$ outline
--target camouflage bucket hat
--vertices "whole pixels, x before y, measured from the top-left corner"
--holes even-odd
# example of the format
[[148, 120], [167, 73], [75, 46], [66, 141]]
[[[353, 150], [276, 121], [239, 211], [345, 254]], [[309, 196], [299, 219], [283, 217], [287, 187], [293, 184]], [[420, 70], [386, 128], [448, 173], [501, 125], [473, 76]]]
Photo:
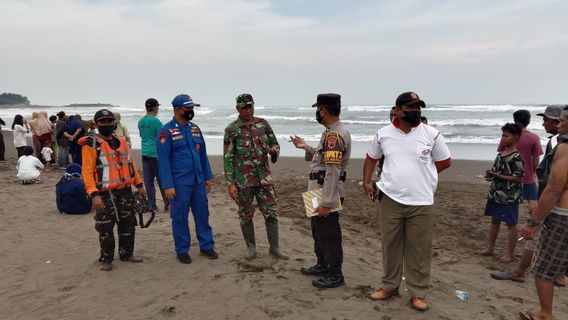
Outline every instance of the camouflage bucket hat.
[[249, 105], [253, 106], [254, 105], [254, 101], [252, 95], [247, 93], [243, 93], [245, 94], [240, 94], [236, 99], [237, 107], [240, 108]]

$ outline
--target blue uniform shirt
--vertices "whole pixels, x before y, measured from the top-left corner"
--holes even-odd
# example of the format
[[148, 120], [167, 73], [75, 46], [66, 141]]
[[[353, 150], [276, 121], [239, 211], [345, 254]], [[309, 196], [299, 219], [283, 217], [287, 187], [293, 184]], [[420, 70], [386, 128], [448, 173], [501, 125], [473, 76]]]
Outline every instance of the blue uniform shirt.
[[163, 126], [158, 135], [156, 145], [157, 149], [159, 173], [161, 184], [163, 189], [173, 188], [177, 185], [193, 185], [200, 184], [212, 179], [213, 177], [206, 151], [205, 141], [202, 132], [198, 126], [190, 122], [184, 126], [179, 124], [174, 118]]

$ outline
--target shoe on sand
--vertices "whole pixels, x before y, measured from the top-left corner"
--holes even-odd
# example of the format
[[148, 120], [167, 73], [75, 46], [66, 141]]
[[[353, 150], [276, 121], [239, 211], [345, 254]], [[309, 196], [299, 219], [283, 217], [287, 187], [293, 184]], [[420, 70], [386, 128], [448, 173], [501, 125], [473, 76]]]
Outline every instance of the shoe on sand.
[[424, 297], [412, 297], [410, 300], [412, 307], [416, 310], [421, 311], [425, 311], [429, 309], [429, 307]]
[[143, 262], [143, 259], [141, 257], [133, 255], [126, 257], [120, 257], [121, 262], [122, 261], [126, 261], [134, 263], [139, 263]]
[[105, 271], [111, 271], [112, 269], [112, 263], [110, 262], [102, 262], [100, 268], [100, 270]]
[[523, 277], [518, 277], [514, 275], [510, 272], [506, 271], [500, 271], [502, 272], [497, 272], [491, 273], [491, 277], [496, 280], [509, 280], [514, 282], [518, 282], [522, 283], [526, 281], [525, 280]]
[[187, 254], [177, 254], [177, 257], [180, 262], [184, 264], [190, 264], [192, 262], [190, 257], [189, 254], [185, 253]]
[[382, 288], [380, 288], [372, 293], [369, 297], [373, 300], [386, 300], [391, 298], [400, 296], [399, 292], [398, 291], [394, 291], [390, 292]]

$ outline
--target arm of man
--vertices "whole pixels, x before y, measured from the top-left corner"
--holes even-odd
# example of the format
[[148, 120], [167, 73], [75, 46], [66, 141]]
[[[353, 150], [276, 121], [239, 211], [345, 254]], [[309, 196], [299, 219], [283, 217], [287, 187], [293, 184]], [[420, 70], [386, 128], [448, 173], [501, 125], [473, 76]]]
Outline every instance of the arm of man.
[[434, 133], [434, 143], [432, 149], [432, 158], [435, 164], [438, 174], [451, 166], [451, 157], [449, 149], [442, 134], [436, 130]]
[[167, 130], [168, 129], [162, 129], [158, 134], [156, 143], [156, 147], [158, 158], [158, 169], [162, 187], [168, 199], [173, 199], [175, 196], [175, 191], [173, 178], [171, 170], [170, 162], [171, 150], [172, 146], [171, 141], [171, 137]]
[[372, 175], [377, 162], [380, 159], [384, 159], [384, 155], [380, 141], [379, 132], [378, 130], [374, 136], [372, 141], [368, 149], [364, 163], [363, 172], [363, 188], [367, 197], [371, 202], [373, 199], [373, 188], [371, 182]]
[[326, 168], [326, 172], [322, 189], [322, 202], [315, 211], [319, 216], [327, 216], [331, 211], [340, 202], [339, 195], [339, 180], [341, 172], [341, 163], [344, 152], [344, 143], [339, 134], [335, 132], [329, 132], [326, 136], [322, 152], [323, 152], [323, 158]]
[[271, 156], [271, 160], [273, 164], [276, 162], [279, 156], [280, 146], [278, 143], [277, 139], [269, 123], [267, 121], [266, 123], [267, 127], [266, 128], [266, 132], [268, 143], [269, 148], [268, 152]]
[[[204, 141], [202, 148], [202, 152], [199, 153], [200, 157], [201, 166], [203, 170], [206, 190], [207, 193], [209, 193], [212, 187], [213, 183], [212, 181], [213, 177], [212, 171], [209, 160], [208, 159], [205, 139], [203, 138], [203, 139]], [[203, 132], [199, 129], [200, 132], [202, 136], [203, 137]]]
[[145, 197], [147, 195], [146, 194], [142, 178], [140, 176], [136, 166], [136, 163], [133, 158], [132, 160], [132, 164], [134, 173], [134, 184], [140, 194]]
[[[537, 224], [542, 223], [552, 210], [559, 202], [562, 195], [566, 190], [568, 182], [568, 144], [559, 144], [553, 159], [552, 169], [548, 179], [548, 182], [539, 200], [532, 218]], [[526, 223], [523, 227], [521, 235], [530, 240], [536, 232], [537, 228], [536, 226], [530, 228]]]
[[235, 138], [232, 133], [233, 131], [229, 127], [225, 128], [223, 144], [223, 154], [224, 176], [224, 180], [227, 185], [229, 195], [231, 199], [236, 200], [237, 195], [237, 191], [235, 175], [234, 160], [236, 150], [234, 142]]
[[363, 185], [364, 191], [368, 199], [372, 202], [373, 200], [373, 190], [371, 180], [372, 175], [375, 167], [378, 160], [373, 158], [367, 154], [364, 162], [363, 173]]
[[90, 146], [86, 145], [82, 147], [81, 155], [82, 153], [82, 177], [85, 188], [88, 194], [91, 195], [99, 191], [97, 187], [95, 178], [96, 164], [96, 150]]

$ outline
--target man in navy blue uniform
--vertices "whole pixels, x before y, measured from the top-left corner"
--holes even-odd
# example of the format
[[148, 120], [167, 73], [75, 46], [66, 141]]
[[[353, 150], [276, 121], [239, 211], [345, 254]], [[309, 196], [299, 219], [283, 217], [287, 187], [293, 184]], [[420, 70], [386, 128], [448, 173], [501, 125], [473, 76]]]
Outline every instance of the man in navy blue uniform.
[[188, 216], [190, 206], [194, 218], [201, 254], [211, 259], [216, 259], [219, 255], [215, 252], [211, 226], [209, 222], [209, 214], [207, 194], [210, 190], [213, 177], [206, 151], [205, 140], [199, 127], [190, 121], [194, 118], [194, 107], [199, 105], [194, 103], [190, 95], [182, 94], [175, 97], [172, 102], [174, 114], [174, 118], [162, 127], [157, 138], [157, 149], [159, 173], [166, 198], [170, 200], [171, 206], [170, 214], [175, 248], [179, 261], [186, 264], [191, 263], [191, 259], [189, 255], [190, 239]]

